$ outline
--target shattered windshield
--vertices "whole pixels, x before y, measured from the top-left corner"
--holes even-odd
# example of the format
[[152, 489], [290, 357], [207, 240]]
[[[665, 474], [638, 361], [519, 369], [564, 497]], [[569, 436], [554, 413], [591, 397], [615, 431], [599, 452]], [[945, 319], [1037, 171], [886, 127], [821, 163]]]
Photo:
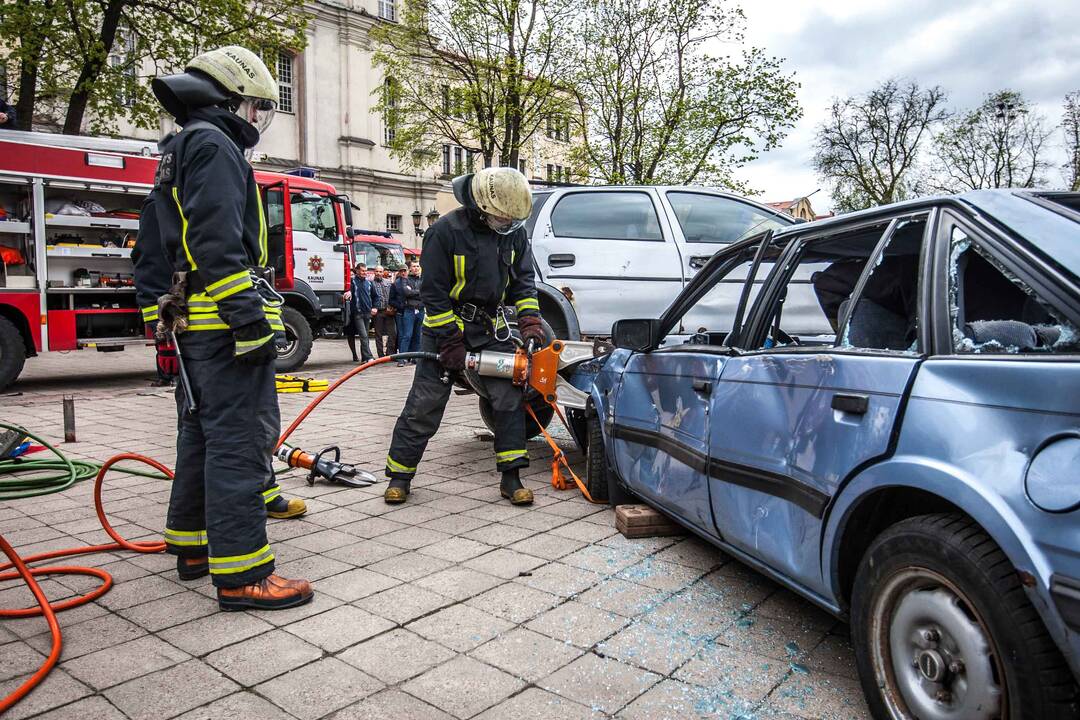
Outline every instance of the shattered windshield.
[[1080, 335], [1075, 327], [1050, 305], [1039, 298], [1031, 288], [975, 243], [959, 228], [953, 228], [950, 255], [950, 309], [955, 350], [959, 353], [1065, 353], [1080, 351]]

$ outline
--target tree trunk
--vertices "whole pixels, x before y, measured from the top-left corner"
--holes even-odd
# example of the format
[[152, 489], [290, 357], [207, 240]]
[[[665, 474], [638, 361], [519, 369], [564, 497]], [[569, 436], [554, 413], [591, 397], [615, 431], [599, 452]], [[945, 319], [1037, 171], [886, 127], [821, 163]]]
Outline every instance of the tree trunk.
[[[31, 35], [30, 39], [24, 39], [23, 56], [20, 64], [19, 81], [19, 91], [16, 103], [17, 127], [21, 130], [32, 130], [33, 119], [36, 105], [36, 96], [39, 66], [42, 56], [45, 33]], [[47, 18], [51, 26], [51, 11], [55, 0], [43, 0], [43, 18]], [[26, 6], [26, 0], [20, 0], [19, 5]]]
[[113, 48], [126, 0], [111, 0], [104, 13], [98, 40], [100, 51], [86, 58], [70, 99], [63, 130], [63, 134], [76, 135], [80, 134], [83, 120], [91, 95], [91, 89], [99, 77]]

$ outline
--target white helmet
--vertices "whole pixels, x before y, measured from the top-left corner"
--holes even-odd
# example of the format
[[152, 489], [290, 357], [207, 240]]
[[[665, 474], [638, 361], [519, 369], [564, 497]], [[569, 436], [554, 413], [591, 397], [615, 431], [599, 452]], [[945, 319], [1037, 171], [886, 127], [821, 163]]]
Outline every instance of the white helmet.
[[522, 173], [512, 167], [489, 167], [470, 175], [461, 176], [453, 181], [455, 195], [464, 206], [476, 208], [482, 213], [487, 224], [498, 234], [510, 234], [522, 227], [532, 212], [532, 194], [527, 180]]

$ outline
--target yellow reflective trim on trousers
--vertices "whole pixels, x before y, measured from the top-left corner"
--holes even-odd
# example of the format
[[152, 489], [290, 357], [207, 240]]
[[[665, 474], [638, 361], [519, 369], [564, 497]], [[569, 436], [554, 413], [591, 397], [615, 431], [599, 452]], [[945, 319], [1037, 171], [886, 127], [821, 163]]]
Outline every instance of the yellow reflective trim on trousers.
[[266, 266], [268, 257], [268, 235], [262, 202], [260, 188], [256, 185], [256, 196], [260, 226], [259, 233], [259, 240], [260, 254], [258, 264], [261, 267]]
[[256, 552], [243, 555], [222, 557], [208, 557], [211, 574], [234, 574], [249, 570], [274, 560], [274, 556], [269, 545], [265, 545]]
[[417, 470], [416, 466], [410, 467], [394, 461], [388, 454], [387, 459], [387, 468], [392, 471], [406, 473], [413, 473]]
[[456, 281], [449, 294], [450, 298], [454, 300], [459, 299], [460, 294], [464, 287], [466, 281], [465, 272], [465, 255], [454, 255], [453, 258]]
[[188, 228], [188, 222], [184, 215], [178, 193], [178, 188], [174, 186], [172, 190], [172, 195], [176, 205], [181, 221], [182, 228], [181, 237], [182, 245], [190, 266], [192, 270], [197, 270], [197, 265], [189, 249], [186, 239]]
[[164, 540], [168, 544], [178, 546], [200, 546], [207, 545], [207, 538], [205, 530], [186, 531], [174, 530], [166, 528], [163, 533]]
[[264, 502], [268, 504], [274, 500], [281, 496], [281, 489], [277, 484], [263, 492]]
[[527, 455], [527, 450], [511, 450], [509, 451], [496, 452], [496, 457], [499, 461], [512, 460]]

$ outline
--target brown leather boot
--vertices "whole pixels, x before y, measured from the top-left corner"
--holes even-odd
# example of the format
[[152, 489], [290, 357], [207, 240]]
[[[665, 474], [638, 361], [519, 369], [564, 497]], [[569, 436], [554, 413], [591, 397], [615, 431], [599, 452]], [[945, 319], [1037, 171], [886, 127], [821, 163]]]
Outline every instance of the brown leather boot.
[[177, 557], [177, 571], [180, 579], [186, 581], [192, 581], [204, 577], [209, 574], [209, 565], [207, 556], [200, 557]]
[[293, 607], [305, 604], [313, 598], [313, 591], [309, 582], [305, 580], [291, 580], [272, 574], [255, 583], [235, 588], [218, 588], [217, 592], [220, 610], [233, 611], [245, 609], [274, 610]]

